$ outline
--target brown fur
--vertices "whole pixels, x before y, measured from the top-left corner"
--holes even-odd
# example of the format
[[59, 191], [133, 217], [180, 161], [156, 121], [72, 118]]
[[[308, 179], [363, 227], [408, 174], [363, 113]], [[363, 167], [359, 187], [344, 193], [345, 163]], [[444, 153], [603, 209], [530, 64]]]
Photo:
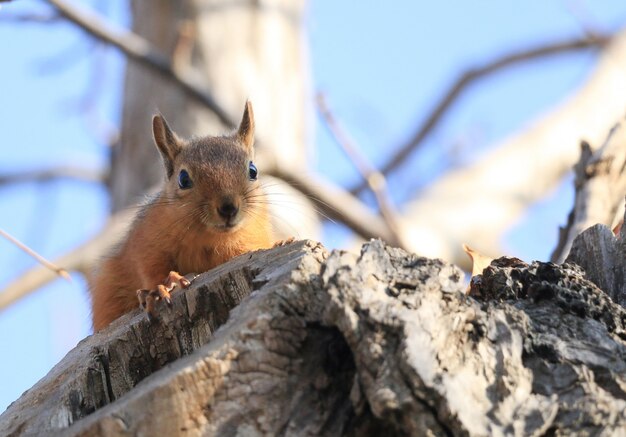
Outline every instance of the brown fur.
[[[155, 142], [162, 156], [168, 178], [161, 192], [141, 210], [125, 239], [113, 253], [105, 259], [90, 283], [94, 331], [100, 330], [117, 318], [138, 306], [136, 291], [140, 289], [153, 289], [165, 279], [171, 270], [183, 274], [203, 272], [245, 252], [272, 246], [271, 227], [263, 193], [257, 181], [249, 181], [248, 164], [253, 158], [253, 144], [254, 122], [251, 105], [248, 101], [239, 130], [233, 135], [221, 137], [208, 137], [186, 141], [180, 139], [169, 128], [162, 116], [155, 116], [153, 123]], [[232, 228], [224, 227], [228, 221], [216, 211], [225, 201], [239, 206], [239, 212], [231, 221]], [[182, 190], [178, 186], [178, 175], [184, 168], [193, 180], [193, 188]]]

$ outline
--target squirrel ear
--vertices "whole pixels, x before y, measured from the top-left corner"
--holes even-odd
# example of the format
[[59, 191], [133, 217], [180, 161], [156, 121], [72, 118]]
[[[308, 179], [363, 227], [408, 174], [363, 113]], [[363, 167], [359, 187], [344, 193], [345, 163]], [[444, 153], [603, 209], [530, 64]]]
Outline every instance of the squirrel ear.
[[247, 149], [252, 149], [254, 142], [254, 129], [255, 131], [254, 115], [251, 102], [247, 99], [242, 119], [240, 125], [238, 129], [237, 135], [239, 139], [244, 145]]
[[154, 141], [162, 157], [164, 163], [168, 178], [172, 177], [174, 166], [174, 160], [181, 150], [181, 143], [178, 137], [169, 127], [164, 117], [160, 114], [155, 114], [152, 121]]

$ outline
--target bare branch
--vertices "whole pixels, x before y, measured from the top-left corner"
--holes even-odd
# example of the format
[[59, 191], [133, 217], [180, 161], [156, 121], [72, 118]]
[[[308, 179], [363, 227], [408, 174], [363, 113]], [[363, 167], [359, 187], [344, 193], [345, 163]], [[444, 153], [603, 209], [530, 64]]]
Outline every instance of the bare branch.
[[530, 205], [543, 198], [561, 182], [564, 175], [568, 173], [581, 154], [577, 146], [583, 137], [593, 144], [603, 144], [609, 131], [616, 121], [624, 118], [624, 102], [626, 98], [626, 87], [621, 87], [626, 73], [626, 30], [622, 30], [600, 54], [593, 72], [581, 87], [552, 110], [528, 125], [524, 130], [505, 139], [471, 164], [447, 173], [431, 183], [411, 201], [404, 205], [400, 224], [403, 238], [411, 250], [423, 255], [440, 257], [461, 266], [468, 263], [460, 244], [465, 243], [490, 256], [511, 251], [501, 246], [502, 236], [516, 224]]
[[621, 216], [619, 209], [623, 203], [623, 198], [626, 191], [626, 139], [626, 121], [623, 120], [612, 128], [604, 144], [594, 152], [588, 143], [583, 141], [581, 145], [581, 156], [579, 162], [574, 166], [575, 176], [574, 186], [576, 191], [575, 201], [566, 226], [560, 229], [559, 236], [559, 241], [551, 257], [552, 262], [563, 262], [569, 252], [574, 239], [584, 230], [596, 224], [601, 224], [612, 227], [616, 224], [612, 223], [617, 215]]
[[[595, 36], [547, 45], [508, 54], [479, 67], [470, 69], [461, 75], [432, 110], [426, 120], [416, 131], [406, 144], [402, 145], [382, 167], [381, 172], [386, 175], [401, 165], [409, 155], [419, 148], [425, 138], [436, 126], [445, 114], [466, 88], [475, 82], [503, 69], [521, 63], [558, 54], [592, 48], [603, 48], [612, 38], [612, 36]], [[358, 193], [367, 186], [363, 183], [350, 190], [354, 193]]]
[[331, 133], [339, 145], [366, 182], [375, 196], [378, 205], [382, 216], [386, 223], [392, 235], [393, 239], [388, 242], [392, 245], [405, 248], [398, 234], [397, 215], [387, 192], [387, 186], [385, 177], [370, 164], [340, 123], [335, 117], [328, 106], [324, 95], [320, 92], [317, 96], [317, 106]]
[[366, 239], [375, 238], [381, 238], [387, 241], [391, 241], [393, 235], [387, 224], [381, 217], [370, 210], [365, 204], [342, 188], [335, 185], [318, 175], [298, 173], [282, 168], [276, 168], [267, 172], [286, 181], [313, 201], [322, 213], [330, 218], [341, 222]]
[[46, 268], [52, 271], [57, 275], [67, 280], [68, 281], [72, 281], [69, 275], [65, 269], [59, 267], [46, 259], [17, 239], [9, 234], [5, 230], [0, 229], [0, 236], [2, 236], [36, 260], [42, 265]]
[[59, 14], [55, 14], [27, 13], [21, 14], [0, 14], [0, 21], [6, 23], [32, 23], [37, 24], [54, 23], [59, 22], [62, 18]]
[[[110, 246], [116, 242], [126, 229], [135, 212], [127, 210], [113, 216], [103, 230], [92, 239], [55, 260], [56, 264], [65, 266], [68, 270], [77, 271], [87, 275], [95, 262]], [[4, 310], [22, 298], [32, 293], [47, 283], [55, 279], [54, 274], [45, 268], [39, 266], [30, 270], [13, 281], [0, 294], [0, 311]]]
[[141, 64], [151, 68], [159, 73], [165, 78], [177, 84], [191, 97], [211, 110], [227, 127], [234, 127], [236, 123], [215, 100], [209, 91], [202, 88], [187, 72], [175, 70], [168, 57], [156, 49], [145, 39], [127, 30], [116, 28], [99, 15], [82, 7], [77, 7], [64, 0], [48, 0], [49, 3], [56, 7], [60, 14], [93, 36], [119, 49], [130, 58]]
[[33, 170], [10, 174], [0, 174], [0, 186], [10, 184], [32, 182], [47, 182], [58, 179], [70, 179], [93, 183], [101, 183], [105, 182], [107, 176], [106, 171], [89, 169], [72, 166], [60, 166], [47, 169]]

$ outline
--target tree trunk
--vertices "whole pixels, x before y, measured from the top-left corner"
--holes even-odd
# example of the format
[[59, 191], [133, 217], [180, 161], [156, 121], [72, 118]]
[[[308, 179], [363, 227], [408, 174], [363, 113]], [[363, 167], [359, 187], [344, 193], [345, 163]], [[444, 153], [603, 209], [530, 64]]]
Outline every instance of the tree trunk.
[[375, 240], [363, 246], [360, 255], [338, 251], [328, 254], [318, 243], [306, 242], [244, 255], [197, 278], [190, 290], [174, 294], [173, 309], [161, 308], [161, 321], [152, 323], [136, 312], [123, 317], [107, 329], [83, 341], [43, 379], [0, 416], [0, 435], [44, 434], [61, 431], [70, 436], [129, 435], [321, 435], [616, 435], [626, 427], [626, 364], [626, 311], [612, 301], [574, 266], [543, 263], [526, 264], [506, 257], [494, 261], [474, 285], [474, 297], [465, 297], [462, 271], [450, 264], [409, 254]]

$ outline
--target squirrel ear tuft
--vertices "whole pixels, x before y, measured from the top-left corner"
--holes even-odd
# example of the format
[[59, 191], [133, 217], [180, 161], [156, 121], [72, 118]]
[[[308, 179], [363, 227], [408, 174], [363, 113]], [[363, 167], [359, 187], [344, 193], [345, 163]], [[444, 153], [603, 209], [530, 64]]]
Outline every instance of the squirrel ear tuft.
[[247, 99], [242, 119], [240, 125], [238, 129], [237, 135], [239, 139], [247, 149], [252, 149], [254, 142], [254, 132], [255, 128], [254, 115], [251, 102]]
[[153, 129], [153, 135], [155, 143], [162, 157], [168, 178], [172, 176], [174, 168], [174, 160], [181, 150], [181, 143], [177, 135], [169, 127], [164, 117], [160, 114], [155, 114], [152, 121]]

